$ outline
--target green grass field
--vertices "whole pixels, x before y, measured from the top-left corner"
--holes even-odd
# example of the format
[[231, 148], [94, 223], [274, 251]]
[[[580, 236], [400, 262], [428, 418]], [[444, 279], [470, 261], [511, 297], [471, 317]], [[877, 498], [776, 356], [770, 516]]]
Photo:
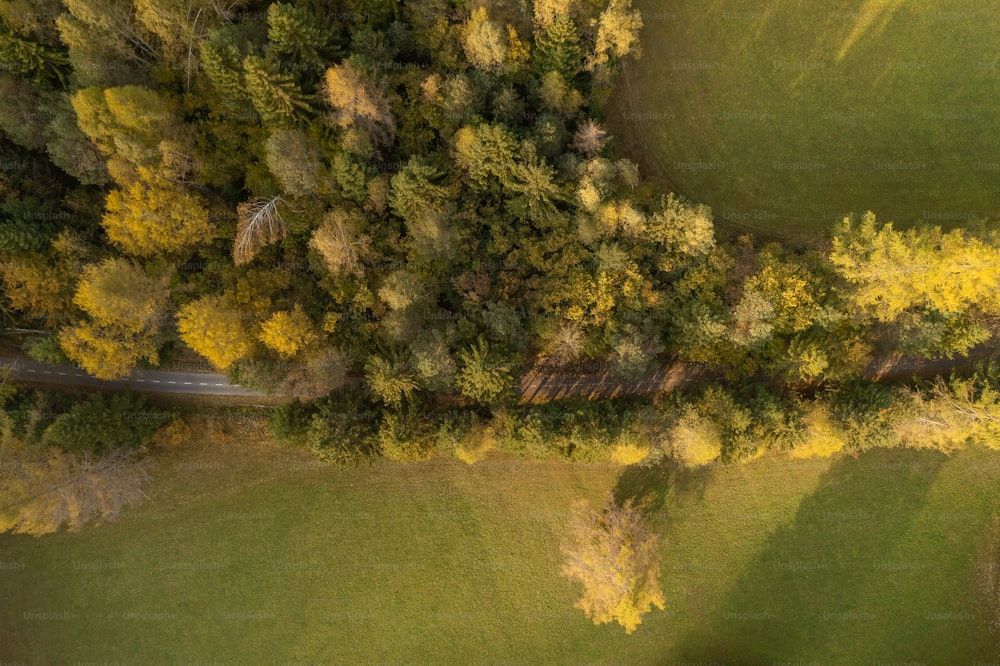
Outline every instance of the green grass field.
[[882, 219], [908, 225], [920, 219], [947, 227], [983, 217], [996, 219], [1000, 210], [1000, 53], [1000, 11], [977, 0], [759, 0], [635, 0], [644, 15], [642, 59], [628, 64], [607, 114], [617, 153], [639, 160], [646, 173], [691, 199], [711, 205], [717, 220], [792, 236], [824, 231], [846, 213], [873, 210]]
[[[287, 451], [216, 445], [161, 454], [147, 501], [118, 522], [82, 532], [40, 538], [0, 536], [0, 652], [5, 662], [54, 663], [562, 663], [666, 664], [683, 662], [852, 664], [917, 661], [928, 664], [962, 664], [995, 659], [997, 647], [975, 590], [983, 532], [1000, 505], [999, 456], [978, 448], [954, 456], [886, 450], [854, 459], [794, 462], [772, 459], [696, 472], [523, 462], [494, 458], [473, 467], [447, 460], [339, 472], [309, 467], [309, 459]], [[572, 607], [577, 590], [559, 575], [558, 545], [571, 502], [581, 497], [599, 500], [610, 490], [645, 499], [663, 541], [663, 580], [668, 609], [651, 614], [632, 637], [611, 626], [595, 627]]]

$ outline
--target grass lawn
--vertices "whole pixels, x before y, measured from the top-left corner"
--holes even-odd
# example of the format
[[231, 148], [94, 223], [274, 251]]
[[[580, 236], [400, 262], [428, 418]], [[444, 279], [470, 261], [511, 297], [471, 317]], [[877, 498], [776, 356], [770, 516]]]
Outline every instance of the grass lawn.
[[1000, 206], [1000, 107], [996, 102], [1000, 84], [1000, 11], [978, 0], [729, 0], [707, 3], [702, 0], [634, 0], [644, 15], [642, 59], [629, 63], [606, 115], [619, 154], [639, 159], [646, 173], [694, 200], [710, 205], [717, 219], [770, 232], [802, 237], [828, 228], [845, 213], [873, 210], [882, 220], [908, 225], [920, 219], [944, 226], [967, 223], [978, 217], [998, 218]]
[[[46, 664], [82, 662], [267, 664], [314, 663], [621, 663], [625, 664], [814, 662], [836, 664], [918, 661], [927, 664], [967, 664], [997, 655], [985, 612], [973, 592], [983, 531], [1000, 505], [1000, 455], [975, 448], [952, 457], [908, 451], [880, 451], [855, 459], [792, 462], [775, 459], [696, 472], [517, 462], [495, 457], [473, 467], [443, 459], [409, 466], [390, 464], [344, 472], [316, 468], [295, 452], [227, 443], [161, 453], [147, 501], [118, 522], [82, 532], [41, 538], [0, 536], [0, 653], [5, 661]], [[578, 497], [599, 500], [609, 491], [646, 499], [651, 521], [664, 536], [663, 581], [669, 608], [652, 614], [631, 637], [615, 626], [594, 627], [572, 605], [578, 591], [559, 575], [558, 545], [570, 505]]]

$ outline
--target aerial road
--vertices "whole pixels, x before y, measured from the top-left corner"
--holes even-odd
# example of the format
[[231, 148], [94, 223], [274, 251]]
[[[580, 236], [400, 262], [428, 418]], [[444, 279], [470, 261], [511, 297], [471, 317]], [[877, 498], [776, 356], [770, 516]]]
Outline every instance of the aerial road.
[[[623, 395], [652, 395], [711, 381], [722, 381], [721, 375], [699, 364], [677, 361], [666, 367], [642, 377], [629, 379], [618, 377], [608, 371], [573, 371], [572, 367], [564, 369], [531, 368], [520, 378], [519, 395], [522, 402], [543, 401], [574, 396], [597, 397], [613, 397]], [[150, 393], [261, 397], [266, 393], [250, 390], [229, 382], [225, 375], [201, 372], [182, 372], [151, 370], [134, 370], [128, 377], [118, 380], [100, 380], [71, 365], [50, 364], [9, 356], [0, 356], [0, 370], [10, 369], [11, 378], [24, 382], [109, 390], [132, 390]], [[946, 358], [930, 360], [909, 358], [898, 355], [880, 357], [872, 361], [863, 375], [875, 381], [910, 378], [917, 375], [923, 376], [948, 375], [951, 371], [970, 368], [977, 361], [995, 359], [998, 351], [992, 349], [973, 350], [968, 357]], [[359, 387], [363, 385], [362, 377], [350, 377], [348, 381]], [[778, 380], [760, 378], [763, 382], [774, 383]]]
[[154, 370], [134, 370], [128, 377], [118, 380], [103, 380], [92, 377], [82, 370], [70, 365], [58, 365], [11, 357], [0, 357], [0, 370], [10, 369], [11, 379], [35, 383], [54, 384], [108, 390], [119, 390], [130, 389], [143, 392], [241, 396], [260, 396], [265, 395], [230, 383], [225, 375], [193, 372], [173, 372]]

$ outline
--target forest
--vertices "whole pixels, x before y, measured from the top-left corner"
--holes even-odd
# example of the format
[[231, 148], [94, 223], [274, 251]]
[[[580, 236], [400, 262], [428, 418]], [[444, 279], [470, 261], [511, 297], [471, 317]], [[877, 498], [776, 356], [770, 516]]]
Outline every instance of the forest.
[[710, 209], [663, 192], [646, 182], [602, 127], [602, 110], [624, 60], [640, 56], [641, 15], [626, 2], [540, 1], [527, 13], [516, 3], [297, 3], [48, 2], [5, 0], [0, 44], [3, 217], [0, 223], [1, 273], [6, 321], [55, 332], [28, 349], [44, 360], [68, 359], [98, 378], [121, 377], [137, 366], [156, 367], [163, 355], [186, 346], [242, 384], [306, 398], [320, 398], [350, 375], [364, 375], [378, 401], [393, 409], [414, 395], [458, 395], [486, 407], [503, 400], [525, 368], [598, 359], [621, 376], [639, 376], [674, 358], [706, 363], [740, 379], [762, 372], [793, 381], [836, 382], [856, 376], [876, 352], [926, 356], [964, 354], [995, 336], [998, 237], [985, 223], [945, 231], [933, 227], [898, 230], [869, 214], [839, 222], [830, 242], [799, 248], [717, 236]]

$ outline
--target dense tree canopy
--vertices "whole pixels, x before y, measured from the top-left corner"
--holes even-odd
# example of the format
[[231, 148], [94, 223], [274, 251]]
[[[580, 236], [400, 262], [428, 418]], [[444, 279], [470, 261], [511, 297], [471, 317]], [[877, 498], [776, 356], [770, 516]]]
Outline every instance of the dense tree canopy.
[[[70, 359], [103, 378], [125, 374], [138, 362], [157, 364], [161, 347], [179, 340], [220, 368], [307, 395], [328, 384], [316, 359], [336, 357], [342, 373], [382, 378], [381, 397], [394, 404], [410, 393], [451, 392], [496, 408], [516, 385], [521, 363], [602, 360], [623, 377], [653, 371], [667, 355], [715, 365], [735, 378], [761, 371], [798, 381], [838, 381], [857, 374], [877, 348], [928, 356], [962, 353], [993, 338], [997, 311], [999, 238], [985, 230], [894, 229], [871, 216], [845, 221], [835, 231], [832, 248], [793, 249], [717, 239], [711, 210], [645, 183], [635, 163], [616, 153], [602, 122], [602, 107], [624, 60], [638, 56], [641, 15], [628, 1], [545, 0], [471, 5], [450, 0], [332, 13], [321, 5], [251, 0], [235, 6], [162, 0], [65, 0], [54, 25], [11, 14], [0, 25], [1, 160], [34, 165], [0, 176], [0, 285], [12, 319], [59, 329], [61, 345]], [[85, 266], [102, 265], [118, 280], [137, 270], [133, 303]], [[167, 276], [153, 301], [143, 299], [151, 276]]]

